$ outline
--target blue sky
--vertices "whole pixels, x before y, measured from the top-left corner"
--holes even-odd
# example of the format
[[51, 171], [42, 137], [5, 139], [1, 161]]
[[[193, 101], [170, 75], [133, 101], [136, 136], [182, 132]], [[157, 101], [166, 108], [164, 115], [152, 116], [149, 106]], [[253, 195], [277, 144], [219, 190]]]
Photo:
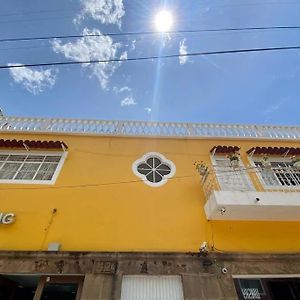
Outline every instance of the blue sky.
[[[284, 124], [300, 125], [300, 50], [223, 55], [192, 58], [181, 60], [177, 58], [148, 61], [114, 63], [106, 65], [84, 65], [6, 70], [0, 70], [0, 106], [7, 115], [24, 116], [135, 120], [229, 123]], [[49, 1], [27, 0], [0, 0], [0, 38], [82, 34], [89, 33], [153, 31], [154, 27], [153, 20], [156, 13], [164, 7], [174, 14], [174, 30], [187, 30], [216, 28], [264, 26], [300, 26], [300, 0], [200, 0], [177, 1], [109, 0], [53, 0]], [[300, 30], [285, 30], [203, 33], [172, 35], [117, 37], [94, 37], [78, 39], [8, 43], [0, 43], [0, 65], [88, 59], [100, 59], [175, 54], [180, 52], [211, 51], [242, 48], [293, 46], [300, 46]]]

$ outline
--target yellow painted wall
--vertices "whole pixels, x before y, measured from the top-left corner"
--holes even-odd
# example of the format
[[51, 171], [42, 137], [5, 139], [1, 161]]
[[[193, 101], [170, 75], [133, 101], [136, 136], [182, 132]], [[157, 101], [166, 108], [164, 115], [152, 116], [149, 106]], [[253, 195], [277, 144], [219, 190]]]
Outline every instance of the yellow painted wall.
[[[16, 222], [10, 225], [0, 225], [0, 250], [46, 250], [49, 242], [59, 242], [62, 246], [61, 250], [68, 251], [170, 251], [197, 252], [202, 242], [206, 240], [218, 250], [223, 251], [271, 252], [293, 252], [300, 251], [300, 222], [243, 222], [207, 221], [203, 209], [205, 200], [201, 189], [200, 180], [192, 164], [197, 160], [203, 160], [210, 164], [209, 152], [212, 147], [219, 144], [241, 146], [242, 159], [247, 164], [246, 151], [253, 146], [300, 146], [295, 143], [268, 141], [244, 140], [234, 141], [214, 140], [164, 139], [79, 136], [1, 134], [0, 138], [46, 140], [62, 140], [69, 145], [68, 155], [55, 186], [38, 185], [0, 184], [0, 211], [16, 213]], [[160, 188], [149, 187], [133, 174], [131, 167], [133, 162], [146, 153], [151, 151], [159, 152], [176, 164], [176, 175]], [[54, 207], [58, 212], [52, 214]]]

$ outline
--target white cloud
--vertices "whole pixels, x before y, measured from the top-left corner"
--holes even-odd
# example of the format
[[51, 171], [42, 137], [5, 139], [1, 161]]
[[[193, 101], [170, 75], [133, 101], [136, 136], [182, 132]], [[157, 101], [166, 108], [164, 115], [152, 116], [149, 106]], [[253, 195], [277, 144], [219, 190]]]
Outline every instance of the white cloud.
[[[119, 43], [114, 43], [110, 36], [103, 36], [100, 31], [96, 29], [92, 30], [85, 28], [83, 31], [83, 35], [99, 35], [97, 36], [85, 37], [78, 39], [74, 42], [70, 42], [62, 44], [60, 40], [56, 40], [52, 42], [53, 50], [57, 53], [61, 53], [67, 58], [76, 61], [106, 60], [115, 59], [117, 55], [118, 50], [122, 45]], [[91, 70], [93, 76], [97, 77], [103, 89], [107, 89], [108, 84], [110, 78], [116, 70], [121, 64], [117, 62], [111, 62], [109, 63], [95, 63], [91, 64], [87, 63], [82, 65], [83, 68], [87, 68]]]
[[127, 87], [129, 86], [125, 86], [119, 89], [119, 93], [126, 92], [124, 91], [128, 92], [131, 92], [131, 88]]
[[121, 100], [120, 104], [122, 107], [126, 106], [130, 106], [138, 104], [137, 103], [135, 100], [133, 95], [132, 94], [132, 90], [130, 87], [126, 86], [124, 86], [120, 88], [114, 85], [113, 90], [117, 95], [121, 95], [123, 99], [124, 100]]
[[104, 24], [113, 24], [121, 26], [121, 20], [125, 13], [123, 2], [123, 0], [81, 0], [82, 10], [78, 16], [74, 19], [75, 23], [79, 22], [87, 16], [99, 21]]
[[[23, 85], [25, 89], [35, 95], [41, 93], [47, 88], [52, 88], [55, 83], [57, 71], [52, 70], [54, 69], [37, 70], [31, 69], [27, 67], [20, 67], [16, 68], [12, 68], [9, 70], [12, 77], [15, 82]], [[9, 64], [10, 66], [15, 65], [21, 65], [19, 64]]]
[[[180, 41], [179, 46], [179, 54], [182, 55], [186, 55], [187, 53], [186, 39], [182, 39], [184, 40]], [[180, 58], [179, 56], [179, 61], [180, 65], [183, 65], [187, 63], [188, 61], [188, 57], [186, 56], [181, 56]]]
[[121, 106], [130, 106], [138, 104], [136, 103], [134, 98], [131, 96], [129, 96], [125, 98], [121, 101]]
[[145, 107], [144, 109], [149, 115], [151, 113], [152, 109], [149, 107]]
[[114, 85], [113, 90], [116, 94], [126, 93], [125, 92], [129, 93], [131, 92], [131, 88], [127, 86], [124, 86], [120, 88], [116, 86], [115, 87]]
[[262, 112], [267, 115], [269, 114], [272, 114], [279, 110], [281, 106], [285, 103], [287, 99], [282, 99], [276, 103], [269, 106]]
[[131, 49], [130, 50], [132, 51], [136, 49], [136, 40], [133, 40], [131, 45]]
[[127, 60], [128, 56], [126, 51], [125, 51], [121, 54], [120, 59], [123, 60]]

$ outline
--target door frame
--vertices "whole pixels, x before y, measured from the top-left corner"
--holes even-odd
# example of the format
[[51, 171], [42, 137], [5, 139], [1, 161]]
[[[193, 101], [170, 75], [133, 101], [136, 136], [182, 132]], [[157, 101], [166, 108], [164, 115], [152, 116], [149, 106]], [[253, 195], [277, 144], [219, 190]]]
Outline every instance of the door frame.
[[84, 278], [84, 276], [78, 275], [79, 276], [69, 275], [71, 276], [65, 275], [41, 275], [33, 300], [40, 300], [45, 286], [48, 283], [77, 283], [78, 285], [76, 296], [75, 300], [80, 300], [81, 296]]

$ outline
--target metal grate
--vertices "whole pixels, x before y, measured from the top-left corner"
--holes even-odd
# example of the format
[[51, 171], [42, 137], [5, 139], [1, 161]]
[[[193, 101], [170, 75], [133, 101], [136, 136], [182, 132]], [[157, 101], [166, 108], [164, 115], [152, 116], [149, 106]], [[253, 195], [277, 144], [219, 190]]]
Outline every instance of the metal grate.
[[271, 162], [271, 166], [268, 168], [264, 168], [259, 162], [255, 162], [255, 166], [256, 165], [264, 185], [267, 187], [296, 187], [300, 188], [300, 171], [298, 168], [294, 168], [292, 162], [287, 162], [283, 161], [281, 162]]
[[123, 276], [121, 295], [121, 300], [184, 300], [183, 293], [182, 282], [180, 276], [148, 276]]

